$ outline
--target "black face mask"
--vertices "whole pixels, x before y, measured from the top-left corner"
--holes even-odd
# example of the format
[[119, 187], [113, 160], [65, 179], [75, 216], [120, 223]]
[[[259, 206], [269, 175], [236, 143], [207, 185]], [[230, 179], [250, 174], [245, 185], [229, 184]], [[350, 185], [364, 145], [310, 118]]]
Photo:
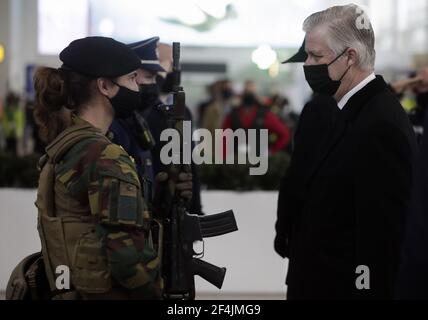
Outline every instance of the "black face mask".
[[113, 83], [119, 87], [119, 91], [114, 97], [109, 99], [109, 100], [112, 105], [115, 112], [115, 117], [125, 119], [133, 115], [134, 111], [138, 109], [141, 104], [140, 91], [134, 91], [130, 89], [113, 82]]
[[160, 101], [159, 99], [160, 89], [159, 91], [159, 87], [156, 83], [154, 84], [146, 84], [140, 85], [140, 94], [141, 102], [139, 110], [145, 110], [154, 106], [158, 105]]
[[160, 92], [165, 84], [166, 80], [167, 79], [159, 75], [157, 75], [156, 78], [156, 83], [158, 87], [158, 88]]
[[242, 98], [242, 104], [245, 106], [251, 107], [252, 106], [256, 104], [257, 104], [257, 100], [255, 95], [251, 93], [245, 93]]
[[222, 97], [225, 101], [226, 100], [232, 97], [233, 95], [233, 94], [232, 90], [228, 89], [223, 89], [222, 92]]
[[350, 68], [349, 66], [339, 80], [332, 80], [329, 75], [328, 71], [328, 67], [339, 59], [348, 49], [347, 48], [331, 62], [329, 64], [313, 65], [304, 66], [305, 77], [309, 85], [315, 93], [326, 94], [332, 96], [336, 93], [339, 87], [340, 87], [341, 81]]

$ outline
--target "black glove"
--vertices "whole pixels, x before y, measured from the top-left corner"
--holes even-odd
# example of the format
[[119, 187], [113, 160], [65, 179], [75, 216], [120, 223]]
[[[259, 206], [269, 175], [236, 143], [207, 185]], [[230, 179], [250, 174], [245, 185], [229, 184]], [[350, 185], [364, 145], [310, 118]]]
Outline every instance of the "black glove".
[[[178, 180], [176, 184], [176, 188], [179, 193], [180, 197], [181, 197], [187, 201], [190, 201], [192, 197], [192, 193], [193, 183], [192, 181], [193, 177], [191, 173], [187, 173], [181, 172], [178, 177]], [[156, 175], [155, 180], [158, 184], [161, 183], [166, 182], [168, 179], [168, 174], [164, 171], [160, 172]]]
[[274, 241], [274, 248], [277, 253], [283, 258], [289, 257], [288, 256], [289, 252], [288, 251], [288, 243], [287, 239], [277, 234]]

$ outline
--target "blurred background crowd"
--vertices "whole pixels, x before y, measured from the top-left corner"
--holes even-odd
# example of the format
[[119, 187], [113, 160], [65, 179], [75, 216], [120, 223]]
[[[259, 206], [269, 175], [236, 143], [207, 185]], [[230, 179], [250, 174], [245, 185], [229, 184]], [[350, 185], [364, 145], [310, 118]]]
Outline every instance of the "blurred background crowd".
[[[81, 0], [76, 1], [30, 0], [1, 0], [0, 7], [0, 187], [35, 187], [37, 174], [34, 164], [43, 152], [44, 146], [38, 138], [32, 113], [34, 93], [31, 79], [38, 65], [59, 67], [57, 55], [71, 40], [88, 35], [109, 36], [126, 43], [159, 35], [161, 44], [180, 40], [182, 47], [182, 83], [186, 92], [187, 104], [193, 116], [193, 128], [204, 128], [209, 130], [247, 128], [269, 129], [269, 170], [266, 177], [246, 177], [248, 170], [239, 166], [225, 167], [201, 166], [202, 187], [213, 189], [277, 189], [280, 177], [287, 167], [293, 146], [293, 138], [302, 108], [311, 98], [312, 93], [304, 78], [302, 64], [280, 64], [297, 51], [305, 35], [301, 28], [302, 20], [311, 13], [332, 5], [345, 4], [349, 1], [290, 1], [269, 0], [264, 2], [232, 0], [210, 1], [160, 1], [158, 5], [132, 0], [117, 1]], [[428, 0], [407, 1], [395, 0], [376, 1], [362, 0], [356, 3], [363, 6], [369, 14], [376, 34], [376, 72], [382, 74], [399, 97], [413, 124], [418, 137], [422, 136], [422, 123], [428, 103], [428, 88], [421, 86], [421, 79], [428, 76]], [[226, 176], [236, 176], [235, 183], [225, 183], [222, 178]]]

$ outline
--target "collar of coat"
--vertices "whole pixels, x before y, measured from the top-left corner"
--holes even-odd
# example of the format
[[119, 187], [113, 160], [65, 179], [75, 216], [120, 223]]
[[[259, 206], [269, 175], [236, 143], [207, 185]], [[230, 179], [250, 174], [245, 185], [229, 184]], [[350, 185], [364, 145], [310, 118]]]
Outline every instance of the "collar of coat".
[[375, 79], [370, 82], [364, 87], [349, 99], [349, 100], [340, 113], [342, 113], [341, 117], [342, 116], [345, 121], [350, 122], [354, 120], [357, 116], [361, 110], [371, 99], [381, 92], [389, 88], [381, 75], [377, 75]]

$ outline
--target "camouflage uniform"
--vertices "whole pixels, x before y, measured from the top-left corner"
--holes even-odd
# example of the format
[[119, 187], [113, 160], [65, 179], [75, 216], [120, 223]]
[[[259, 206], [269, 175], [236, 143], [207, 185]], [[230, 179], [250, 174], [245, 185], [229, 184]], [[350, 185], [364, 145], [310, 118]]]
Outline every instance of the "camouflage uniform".
[[[46, 149], [49, 160], [48, 164], [44, 166], [40, 177], [37, 204], [39, 211], [39, 233], [41, 238], [43, 254], [51, 290], [55, 290], [55, 271], [57, 266], [62, 265], [70, 266], [72, 292], [77, 293], [77, 298], [90, 299], [139, 299], [148, 298], [155, 299], [161, 296], [160, 260], [151, 240], [150, 226], [153, 222], [147, 203], [143, 197], [141, 187], [134, 162], [121, 147], [112, 143], [97, 129], [77, 116], [73, 116], [73, 125], [59, 136]], [[67, 139], [72, 142], [70, 147], [65, 146]], [[53, 186], [52, 201], [49, 191]]]

